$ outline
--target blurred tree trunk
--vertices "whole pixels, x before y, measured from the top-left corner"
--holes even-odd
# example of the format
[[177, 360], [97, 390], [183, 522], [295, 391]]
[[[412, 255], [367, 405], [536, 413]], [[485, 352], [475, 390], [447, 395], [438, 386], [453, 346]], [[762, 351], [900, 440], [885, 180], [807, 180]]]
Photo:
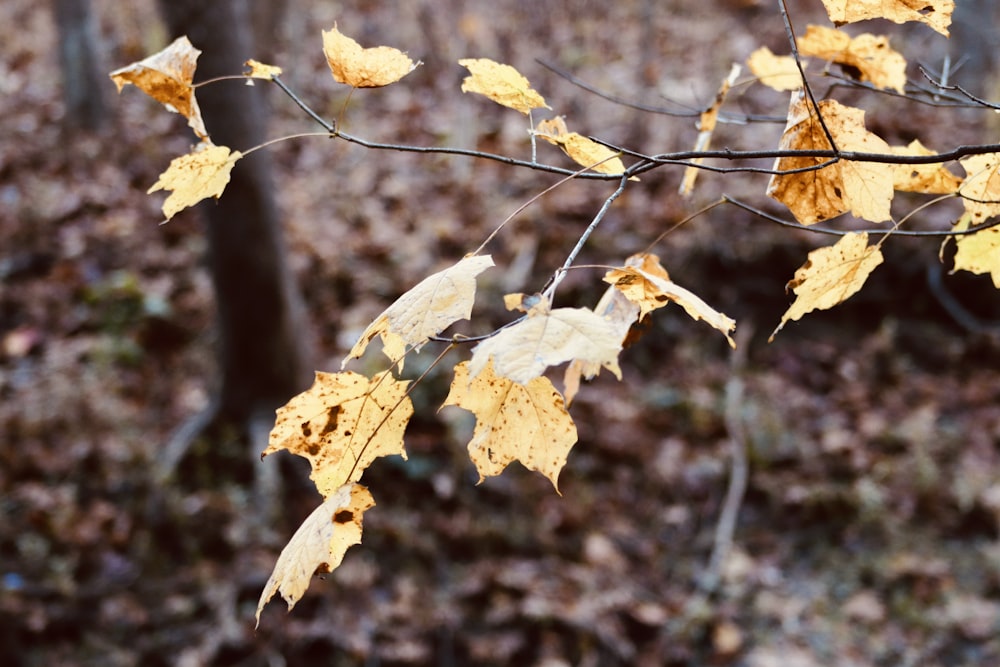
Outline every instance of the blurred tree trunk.
[[[273, 423], [275, 409], [309, 384], [309, 330], [305, 325], [305, 311], [286, 262], [284, 245], [269, 152], [260, 151], [238, 162], [224, 196], [199, 207], [207, 222], [208, 262], [217, 300], [221, 384], [212, 422], [233, 423], [247, 428], [253, 445], [258, 446]], [[160, 7], [172, 37], [187, 35], [195, 47], [202, 50], [195, 77], [200, 80], [243, 72], [245, 59], [255, 57], [251, 3], [246, 0], [161, 0]], [[198, 101], [213, 143], [241, 150], [260, 144], [266, 139], [266, 107], [261, 86], [249, 87], [239, 80], [215, 83], [198, 89]], [[184, 454], [175, 451], [166, 453], [168, 458]]]
[[951, 31], [951, 57], [953, 65], [959, 66], [954, 78], [956, 82], [975, 94], [991, 98], [999, 92], [1000, 82], [996, 69], [1000, 61], [1000, 3], [996, 0], [957, 0]]
[[106, 124], [108, 109], [106, 95], [110, 82], [98, 56], [98, 29], [92, 13], [90, 0], [52, 0], [52, 8], [57, 28], [59, 42], [58, 47], [65, 112], [64, 124], [69, 127], [76, 127], [88, 130], [97, 130]]

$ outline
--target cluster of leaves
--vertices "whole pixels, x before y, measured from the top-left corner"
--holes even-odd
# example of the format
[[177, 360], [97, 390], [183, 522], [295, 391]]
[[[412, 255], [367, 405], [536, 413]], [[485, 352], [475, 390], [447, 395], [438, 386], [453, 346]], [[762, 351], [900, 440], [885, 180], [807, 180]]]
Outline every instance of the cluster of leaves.
[[[350, 546], [361, 540], [363, 514], [375, 501], [359, 480], [374, 459], [395, 454], [405, 458], [404, 431], [413, 412], [410, 381], [401, 379], [407, 355], [434, 341], [448, 344], [446, 352], [463, 343], [476, 343], [468, 360], [458, 363], [445, 404], [472, 412], [477, 422], [467, 450], [482, 479], [501, 473], [513, 460], [546, 476], [555, 485], [578, 434], [567, 409], [582, 382], [606, 369], [620, 378], [618, 356], [634, 325], [671, 302], [721, 332], [732, 346], [735, 322], [675, 282], [653, 253], [639, 253], [608, 269], [603, 280], [610, 285], [595, 308], [553, 307], [555, 289], [612, 201], [643, 172], [668, 164], [686, 164], [681, 192], [690, 193], [706, 157], [728, 158], [708, 150], [719, 112], [741, 69], [735, 65], [709, 108], [701, 115], [697, 145], [685, 158], [631, 154], [635, 161], [626, 167], [622, 152], [570, 130], [562, 116], [532, 122], [533, 111], [551, 108], [515, 68], [486, 59], [462, 59], [458, 63], [469, 70], [461, 91], [480, 94], [529, 117], [529, 135], [556, 145], [583, 168], [575, 171], [536, 162], [504, 161], [574, 177], [583, 176], [618, 181], [619, 186], [542, 292], [505, 296], [506, 307], [520, 314], [507, 326], [477, 339], [441, 333], [472, 315], [478, 276], [495, 264], [481, 248], [419, 283], [393, 303], [365, 330], [336, 373], [317, 372], [313, 386], [280, 408], [264, 456], [284, 449], [310, 460], [312, 478], [325, 500], [300, 527], [282, 553], [260, 599], [257, 614], [276, 592], [292, 607], [304, 593], [314, 572], [335, 569]], [[797, 296], [774, 331], [814, 310], [833, 307], [857, 292], [882, 260], [881, 246], [906, 220], [894, 220], [890, 206], [896, 191], [962, 198], [966, 212], [950, 232], [957, 245], [955, 268], [990, 274], [1000, 288], [1000, 237], [988, 221], [1000, 213], [1000, 153], [981, 151], [963, 158], [964, 178], [941, 166], [948, 160], [915, 141], [907, 146], [892, 146], [865, 128], [864, 111], [815, 97], [804, 74], [805, 56], [850, 67], [869, 86], [904, 92], [906, 61], [881, 35], [850, 36], [838, 28], [813, 26], [791, 43], [792, 55], [778, 56], [763, 48], [750, 55], [748, 65], [759, 82], [792, 95], [767, 194], [785, 206], [804, 227], [848, 213], [872, 223], [894, 222], [873, 244], [868, 231], [845, 233], [835, 245], [813, 251], [787, 286]], [[110, 74], [119, 88], [132, 83], [185, 118], [201, 142], [188, 154], [175, 159], [149, 191], [170, 190], [162, 210], [168, 220], [181, 209], [223, 193], [233, 166], [246, 154], [213, 144], [201, 120], [192, 82], [198, 51], [183, 37], [158, 54]], [[334, 79], [353, 88], [380, 87], [396, 82], [419, 65], [392, 47], [364, 48], [334, 28], [323, 33], [323, 48]], [[823, 0], [835, 25], [879, 17], [898, 22], [921, 21], [946, 36], [953, 0], [925, 0], [916, 10], [908, 0]], [[247, 80], [273, 80], [327, 130], [327, 134], [370, 146], [316, 116], [280, 82], [280, 68], [248, 60]], [[379, 338], [386, 368], [371, 377], [342, 369]], [[568, 363], [561, 392], [546, 375], [549, 368]], [[468, 156], [498, 157], [467, 150]]]

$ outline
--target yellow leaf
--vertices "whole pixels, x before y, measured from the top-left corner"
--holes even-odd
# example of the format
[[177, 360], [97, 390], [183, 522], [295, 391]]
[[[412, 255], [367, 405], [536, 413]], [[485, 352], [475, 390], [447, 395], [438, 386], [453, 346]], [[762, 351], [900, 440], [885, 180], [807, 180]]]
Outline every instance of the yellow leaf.
[[284, 406], [277, 410], [275, 425], [270, 433], [269, 444], [261, 456], [266, 456], [283, 449], [308, 459], [312, 468], [311, 478], [324, 496], [329, 496], [344, 484], [359, 480], [367, 467], [378, 457], [397, 455], [406, 458], [403, 441], [405, 427], [413, 413], [412, 403], [406, 395], [407, 382], [395, 380], [387, 371], [370, 379], [354, 372], [326, 373], [316, 371], [313, 387], [294, 397]]
[[972, 224], [977, 225], [1000, 214], [1000, 153], [981, 154], [962, 159], [960, 162], [967, 175], [958, 192], [963, 198], [964, 210], [971, 216]]
[[[894, 189], [898, 191], [913, 192], [928, 194], [948, 194], [956, 192], [963, 180], [940, 164], [898, 164], [893, 166], [893, 175]], [[894, 146], [890, 147], [893, 154], [904, 156], [927, 156], [936, 154], [918, 140], [914, 140], [907, 146]]]
[[558, 476], [577, 437], [576, 428], [564, 405], [563, 398], [547, 378], [536, 377], [523, 384], [495, 374], [490, 362], [470, 380], [469, 362], [462, 362], [456, 366], [450, 393], [442, 406], [455, 405], [471, 412], [476, 416], [476, 426], [468, 447], [471, 459], [477, 467], [481, 483], [486, 477], [499, 475], [512, 461], [519, 461], [530, 470], [538, 471], [550, 480], [558, 491]]
[[803, 87], [802, 79], [794, 58], [790, 56], [776, 56], [768, 47], [761, 47], [752, 53], [747, 62], [749, 68], [759, 81], [777, 91], [789, 91]]
[[625, 166], [615, 151], [575, 132], [569, 132], [564, 120], [561, 116], [539, 122], [534, 131], [536, 135], [552, 144], [559, 146], [565, 153], [579, 165], [591, 168], [597, 172], [609, 174], [619, 174], [624, 172]]
[[209, 197], [220, 197], [229, 181], [231, 170], [243, 154], [238, 151], [231, 151], [228, 147], [215, 145], [206, 140], [194, 148], [191, 153], [172, 160], [167, 170], [162, 173], [156, 183], [148, 189], [147, 194], [162, 190], [172, 191], [163, 204], [162, 210], [167, 220], [171, 219], [176, 213]]
[[954, 0], [822, 0], [832, 21], [837, 24], [850, 23], [870, 19], [886, 19], [896, 23], [903, 23], [911, 21], [918, 21], [924, 23], [945, 36], [949, 35], [948, 29], [955, 4]]
[[525, 318], [477, 345], [470, 362], [470, 372], [476, 377], [492, 361], [496, 374], [524, 384], [541, 375], [547, 367], [556, 365], [575, 359], [598, 364], [608, 369], [620, 379], [621, 374], [617, 361], [622, 342], [611, 324], [590, 310], [582, 308], [563, 308], [548, 310], [547, 303], [545, 308], [533, 308]]
[[249, 71], [244, 74], [248, 77], [267, 80], [271, 80], [281, 75], [283, 70], [279, 67], [265, 64], [255, 60], [251, 59], [244, 62], [245, 66], [251, 67]]
[[487, 256], [467, 256], [453, 266], [429, 276], [400, 297], [366, 329], [342, 363], [342, 369], [350, 359], [359, 358], [363, 355], [369, 342], [377, 335], [382, 337], [383, 351], [393, 363], [401, 362], [407, 346], [419, 350], [429, 337], [438, 334], [456, 321], [469, 318], [474, 304], [476, 285], [476, 276], [494, 264], [492, 258]]
[[800, 319], [804, 315], [816, 309], [828, 309], [844, 301], [859, 291], [873, 270], [884, 260], [878, 245], [868, 246], [868, 232], [846, 234], [835, 245], [811, 251], [806, 262], [796, 272], [793, 280], [786, 287], [794, 291], [796, 299], [783, 316], [779, 325], [769, 337], [770, 342], [788, 321]]
[[322, 32], [324, 53], [335, 81], [359, 88], [379, 87], [394, 83], [415, 69], [420, 63], [415, 63], [404, 53], [395, 48], [384, 46], [364, 48], [354, 40], [340, 33], [335, 25], [333, 29]]
[[[996, 288], [1000, 290], [1000, 229], [991, 227], [969, 235], [962, 235], [954, 237], [956, 242], [956, 251], [954, 259], [954, 269], [968, 271], [974, 274], [990, 274]], [[969, 228], [971, 223], [971, 214], [965, 213], [954, 227], [955, 231], [961, 231]]]
[[878, 87], [891, 89], [903, 93], [906, 81], [906, 61], [901, 54], [890, 48], [888, 37], [865, 33], [854, 38], [837, 29], [809, 24], [806, 34], [797, 39], [798, 49], [802, 55], [813, 56], [854, 68], [860, 73], [860, 80], [869, 82]]
[[471, 72], [464, 80], [461, 87], [462, 92], [474, 92], [485, 96], [497, 103], [516, 110], [526, 115], [534, 108], [549, 108], [540, 94], [531, 88], [529, 81], [513, 67], [484, 58], [477, 59], [464, 59], [457, 61]]
[[315, 510], [305, 519], [281, 553], [259, 599], [256, 614], [257, 625], [263, 608], [276, 592], [281, 594], [290, 612], [305, 592], [314, 574], [331, 572], [341, 563], [347, 549], [361, 541], [363, 513], [375, 505], [370, 492], [360, 484], [346, 484], [336, 490]]
[[[886, 164], [841, 160], [822, 169], [772, 176], [767, 189], [767, 195], [786, 205], [801, 224], [808, 225], [834, 217], [848, 211], [860, 218], [874, 222], [883, 222], [891, 219], [890, 207], [893, 195], [893, 170]], [[866, 130], [864, 124], [864, 111], [842, 105], [833, 99], [819, 102], [819, 110], [840, 150], [877, 153], [889, 153], [889, 147], [885, 141]], [[827, 150], [831, 148], [813, 108], [800, 91], [792, 93], [788, 121], [779, 145], [782, 150]], [[786, 157], [777, 159], [774, 169], [784, 171], [811, 167], [827, 162], [824, 158]]]
[[207, 134], [195, 96], [192, 84], [197, 59], [201, 52], [193, 47], [187, 37], [182, 36], [158, 53], [123, 68], [111, 72], [110, 76], [116, 85], [119, 92], [126, 84], [133, 84], [149, 96], [165, 105], [168, 110], [179, 113], [188, 119], [188, 124], [200, 138], [206, 138]]
[[731, 347], [735, 348], [735, 342], [730, 334], [736, 327], [735, 321], [707, 305], [700, 297], [671, 281], [667, 272], [662, 266], [656, 256], [651, 254], [639, 254], [629, 258], [624, 268], [609, 270], [603, 279], [618, 289], [633, 303], [639, 306], [639, 319], [643, 318], [651, 311], [662, 307], [671, 302], [676, 302], [695, 320], [703, 320], [725, 335]]
[[[733, 64], [729, 74], [720, 87], [712, 105], [700, 115], [698, 127], [699, 133], [693, 151], [698, 152], [709, 150], [712, 135], [716, 126], [719, 111], [731, 86], [735, 83], [741, 71], [741, 67], [737, 64]], [[692, 166], [686, 167], [678, 193], [684, 196], [688, 196], [692, 193], [695, 182], [700, 169], [696, 166], [704, 163], [702, 158], [692, 159]]]

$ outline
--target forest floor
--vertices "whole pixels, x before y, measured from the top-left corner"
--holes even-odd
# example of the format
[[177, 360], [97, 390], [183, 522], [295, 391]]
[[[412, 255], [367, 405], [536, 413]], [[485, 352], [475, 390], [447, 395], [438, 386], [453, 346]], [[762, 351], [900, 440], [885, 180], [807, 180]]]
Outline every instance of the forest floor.
[[[275, 524], [251, 500], [255, 452], [229, 433], [198, 441], [165, 484], [154, 479], [151, 463], [172, 432], [209, 403], [213, 389], [213, 303], [196, 211], [159, 226], [162, 196], [144, 194], [161, 169], [193, 141], [180, 121], [132, 89], [110, 100], [115, 117], [105, 133], [65, 133], [52, 19], [28, 0], [2, 6], [5, 57], [0, 65], [0, 639], [5, 666], [505, 665], [966, 666], [1000, 664], [1000, 306], [989, 279], [936, 274], [938, 240], [890, 238], [885, 260], [861, 293], [839, 308], [809, 315], [766, 342], [790, 300], [783, 288], [810, 251], [831, 239], [780, 227], [731, 206], [713, 209], [665, 236], [654, 247], [675, 280], [737, 320], [741, 352], [734, 358], [722, 336], [673, 307], [656, 312], [646, 333], [622, 355], [623, 381], [604, 375], [584, 387], [571, 409], [581, 435], [554, 490], [548, 480], [517, 465], [480, 485], [464, 448], [470, 429], [453, 407], [436, 413], [450, 382], [447, 363], [429, 373], [414, 397], [418, 415], [407, 434], [408, 462], [384, 458], [364, 475], [378, 505], [365, 516], [364, 537], [335, 572], [317, 580], [290, 614], [274, 599], [254, 630], [256, 602], [281, 547], [320, 498], [309, 489], [291, 488]], [[648, 105], [704, 107], [730, 68], [761, 44], [787, 53], [776, 4], [749, 0], [423, 2], [292, 3], [267, 50], [294, 91], [353, 134], [377, 141], [476, 148], [516, 156], [530, 156], [523, 116], [461, 91], [461, 57], [489, 57], [517, 66], [577, 130], [650, 153], [692, 147], [696, 120], [641, 112], [586, 93], [535, 60], [553, 63], [606, 92]], [[293, 268], [315, 326], [322, 370], [336, 370], [357, 334], [407, 287], [473, 249], [518, 206], [557, 181], [552, 176], [483, 161], [371, 151], [320, 137], [273, 146]], [[498, 305], [503, 292], [539, 290], [611, 192], [607, 183], [574, 182], [558, 187], [518, 215], [489, 247], [499, 268], [483, 275], [473, 330], [489, 330], [510, 318]], [[784, 216], [764, 195], [766, 176], [702, 174], [691, 201], [676, 195], [681, 169], [651, 171], [612, 207], [578, 264], [617, 264], [723, 192]], [[920, 139], [938, 151], [977, 140], [982, 118], [847, 90], [842, 98], [867, 105], [869, 127], [894, 144]], [[329, 77], [318, 33], [334, 25], [363, 43], [397, 46], [425, 63], [400, 84], [351, 95]], [[110, 70], [141, 58], [166, 44], [151, 3], [96, 3]], [[717, 571], [709, 567], [735, 445], [745, 445], [751, 470], [729, 557]], [[779, 122], [721, 125], [715, 146], [772, 148], [783, 130]], [[786, 96], [741, 84], [725, 108], [735, 114], [785, 114]], [[936, 39], [926, 28], [883, 24], [903, 53], [933, 65]], [[562, 305], [593, 305], [603, 291], [598, 268], [575, 272], [560, 292]], [[273, 136], [319, 130], [289, 100], [272, 90]], [[934, 277], [985, 325], [973, 332], [956, 325], [928, 287]], [[919, 212], [916, 227], [944, 230], [957, 210], [948, 202]], [[797, 28], [821, 19], [817, 1], [793, 17]], [[550, 146], [539, 146], [542, 159], [569, 166]], [[281, 453], [263, 465], [305, 463]], [[428, 348], [411, 366], [427, 366], [436, 353]], [[714, 571], [720, 579], [709, 593], [700, 586]]]

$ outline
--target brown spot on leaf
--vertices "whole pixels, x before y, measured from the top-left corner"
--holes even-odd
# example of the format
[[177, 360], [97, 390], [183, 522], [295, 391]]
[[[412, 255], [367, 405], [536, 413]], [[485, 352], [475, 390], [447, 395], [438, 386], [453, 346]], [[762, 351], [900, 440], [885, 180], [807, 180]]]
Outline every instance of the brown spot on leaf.
[[334, 515], [333, 520], [334, 523], [348, 523], [354, 520], [354, 513], [349, 510], [340, 510]]

